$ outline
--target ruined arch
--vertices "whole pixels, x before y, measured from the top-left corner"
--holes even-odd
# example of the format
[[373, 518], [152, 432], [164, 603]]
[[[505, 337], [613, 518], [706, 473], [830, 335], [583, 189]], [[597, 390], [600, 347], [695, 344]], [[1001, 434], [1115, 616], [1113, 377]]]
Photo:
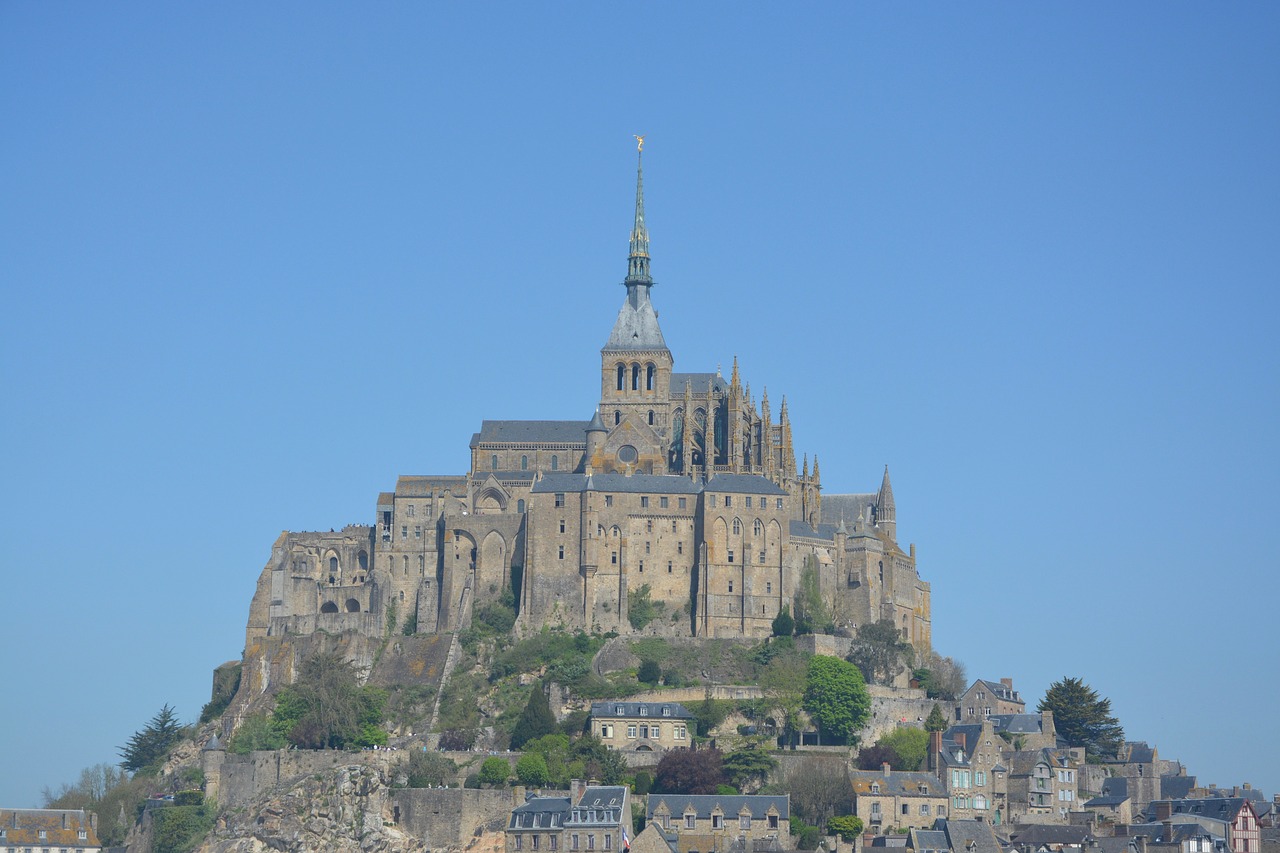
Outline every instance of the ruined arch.
[[506, 564], [507, 544], [502, 535], [496, 531], [490, 531], [483, 539], [480, 545], [476, 569], [476, 600], [491, 597], [490, 587], [494, 587], [500, 595], [507, 578]]
[[338, 613], [339, 611], [337, 604], [331, 601], [326, 601], [321, 605], [320, 610], [321, 614], [334, 613]]
[[356, 613], [360, 612], [360, 605], [359, 601], [353, 598], [346, 599], [345, 606], [346, 612], [352, 613]]
[[363, 571], [367, 571], [369, 566], [369, 556], [367, 550], [361, 549], [357, 555], [359, 568]]

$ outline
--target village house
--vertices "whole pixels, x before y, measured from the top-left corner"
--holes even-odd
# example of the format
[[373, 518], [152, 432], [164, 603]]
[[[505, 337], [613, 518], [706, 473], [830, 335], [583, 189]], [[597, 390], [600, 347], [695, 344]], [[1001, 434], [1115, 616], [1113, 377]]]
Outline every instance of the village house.
[[1000, 826], [1005, 820], [1008, 812], [1007, 795], [1007, 771], [1000, 759], [1005, 742], [996, 735], [989, 718], [983, 717], [979, 723], [953, 726], [945, 732], [932, 732], [930, 741], [929, 766], [945, 785], [950, 801], [950, 816], [954, 819], [983, 819]]
[[914, 828], [929, 828], [937, 818], [948, 816], [948, 800], [946, 787], [933, 773], [893, 771], [886, 762], [880, 771], [850, 771], [855, 815], [862, 819], [868, 833], [877, 834]]
[[790, 795], [692, 795], [652, 794], [648, 796], [647, 817], [648, 823], [660, 830], [671, 849], [679, 853], [708, 853], [712, 851], [727, 851], [735, 845], [750, 850], [761, 846], [775, 848], [789, 835]]
[[679, 702], [633, 702], [609, 701], [592, 703], [590, 715], [590, 729], [609, 749], [636, 752], [660, 752], [675, 748], [687, 748], [692, 744], [691, 735], [693, 715]]
[[983, 718], [999, 715], [1025, 714], [1025, 704], [1020, 695], [1013, 687], [1012, 678], [1002, 678], [999, 683], [978, 679], [957, 701], [955, 712], [955, 721], [967, 723], [978, 722]]
[[1225, 836], [1228, 848], [1233, 853], [1261, 853], [1261, 830], [1252, 802], [1244, 797], [1175, 800], [1159, 800], [1150, 804], [1146, 812], [1147, 817], [1157, 823], [1194, 823]]
[[567, 795], [528, 795], [524, 803], [513, 808], [506, 829], [506, 853], [527, 853], [534, 851], [600, 852], [624, 850], [628, 843], [631, 820], [628, 786], [603, 786], [585, 785], [574, 779]]
[[58, 849], [72, 853], [97, 853], [102, 849], [97, 834], [97, 814], [80, 809], [0, 809], [0, 850], [39, 850]]
[[1030, 823], [1066, 823], [1068, 814], [1078, 810], [1077, 768], [1083, 761], [1083, 756], [1076, 756], [1072, 750], [1048, 749], [1005, 752], [1002, 759], [1009, 769], [1008, 784], [1009, 818], [1011, 822]]

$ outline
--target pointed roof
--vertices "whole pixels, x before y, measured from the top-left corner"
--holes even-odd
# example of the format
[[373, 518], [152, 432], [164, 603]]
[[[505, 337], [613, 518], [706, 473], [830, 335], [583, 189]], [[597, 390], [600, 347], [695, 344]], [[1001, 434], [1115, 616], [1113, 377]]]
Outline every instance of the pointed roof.
[[603, 422], [598, 409], [593, 413], [593, 417], [586, 428], [586, 432], [608, 432]]
[[880, 490], [877, 496], [877, 513], [880, 520], [889, 521], [894, 520], [895, 507], [894, 498], [889, 475], [888, 465], [886, 464]]
[[644, 217], [642, 172], [642, 154], [638, 154], [637, 184], [635, 218], [630, 237], [630, 250], [627, 276], [623, 283], [627, 289], [627, 297], [620, 311], [611, 334], [603, 349], [605, 351], [648, 351], [668, 349], [660, 329], [656, 312], [650, 301], [649, 292], [654, 283], [650, 274], [649, 242]]

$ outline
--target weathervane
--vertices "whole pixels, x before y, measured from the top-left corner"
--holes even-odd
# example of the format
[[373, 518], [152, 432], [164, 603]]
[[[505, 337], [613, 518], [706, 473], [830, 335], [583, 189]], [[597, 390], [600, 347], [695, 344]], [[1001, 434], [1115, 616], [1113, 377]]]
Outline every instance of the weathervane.
[[644, 135], [633, 135], [638, 142], [638, 146], [637, 148], [638, 152], [642, 152], [644, 143], [645, 137]]

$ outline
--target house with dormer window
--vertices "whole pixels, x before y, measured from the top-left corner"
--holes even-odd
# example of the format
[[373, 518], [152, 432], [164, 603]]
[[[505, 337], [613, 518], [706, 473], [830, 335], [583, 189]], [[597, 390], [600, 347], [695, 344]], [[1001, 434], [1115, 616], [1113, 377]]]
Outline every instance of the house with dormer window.
[[687, 795], [651, 794], [648, 799], [647, 820], [659, 830], [675, 853], [707, 853], [711, 851], [726, 851], [736, 844], [753, 850], [763, 843], [785, 841], [789, 833], [789, 795]]
[[693, 715], [678, 702], [632, 702], [611, 701], [592, 703], [590, 721], [591, 732], [610, 749], [635, 752], [661, 752], [674, 748], [686, 748], [692, 745]]

